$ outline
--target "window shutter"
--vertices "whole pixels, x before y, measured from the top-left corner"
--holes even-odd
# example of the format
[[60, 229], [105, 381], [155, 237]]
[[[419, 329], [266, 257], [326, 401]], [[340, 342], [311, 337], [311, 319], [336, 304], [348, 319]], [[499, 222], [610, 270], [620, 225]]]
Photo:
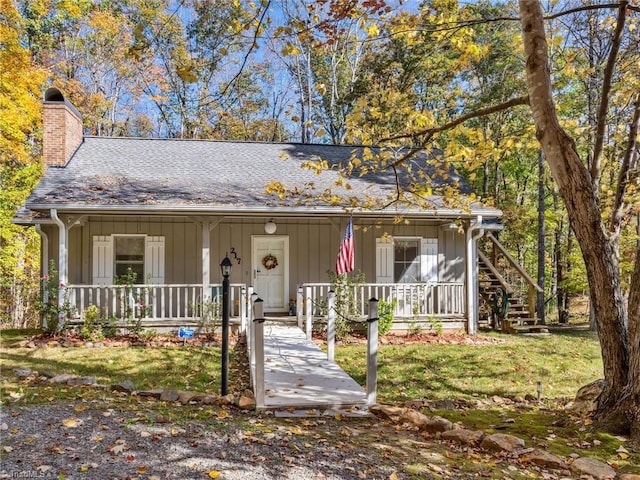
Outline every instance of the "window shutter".
[[93, 263], [92, 267], [93, 279], [93, 285], [111, 285], [114, 283], [113, 272], [113, 238], [110, 236], [93, 236]]
[[159, 236], [147, 236], [145, 239], [145, 254], [144, 258], [145, 266], [144, 271], [146, 276], [142, 283], [160, 284], [164, 284], [165, 280], [165, 237]]
[[421, 281], [426, 282], [438, 282], [438, 238], [423, 238], [421, 241]]
[[393, 242], [390, 240], [385, 242], [380, 238], [376, 238], [376, 283], [394, 283], [393, 266], [393, 256], [394, 252], [393, 247]]

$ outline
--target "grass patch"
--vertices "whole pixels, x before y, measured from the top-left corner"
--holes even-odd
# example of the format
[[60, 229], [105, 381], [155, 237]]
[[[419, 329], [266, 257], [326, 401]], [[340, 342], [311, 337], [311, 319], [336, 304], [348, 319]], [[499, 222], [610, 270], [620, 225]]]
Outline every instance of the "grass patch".
[[41, 334], [41, 329], [0, 329], [0, 347], [7, 347], [12, 344], [25, 339]]
[[[378, 401], [386, 403], [396, 403], [412, 399], [428, 398], [434, 400], [461, 398], [468, 400], [495, 396], [515, 396], [536, 395], [537, 382], [542, 381], [543, 398], [573, 397], [580, 387], [602, 376], [602, 363], [599, 344], [596, 335], [590, 332], [565, 333], [542, 336], [526, 336], [490, 334], [486, 337], [501, 339], [502, 343], [447, 345], [434, 344], [380, 345], [378, 360]], [[364, 385], [366, 377], [366, 345], [349, 345], [336, 348], [336, 362], [360, 383]]]

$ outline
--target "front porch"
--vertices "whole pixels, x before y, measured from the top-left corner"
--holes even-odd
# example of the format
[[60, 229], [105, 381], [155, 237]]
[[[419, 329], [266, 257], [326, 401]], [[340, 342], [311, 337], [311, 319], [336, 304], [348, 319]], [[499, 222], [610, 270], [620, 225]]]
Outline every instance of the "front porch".
[[[222, 285], [212, 284], [205, 290], [201, 284], [137, 284], [133, 285], [68, 285], [61, 290], [69, 323], [79, 323], [83, 322], [83, 312], [91, 305], [97, 306], [101, 319], [115, 320], [121, 324], [134, 321], [144, 327], [165, 330], [175, 329], [181, 326], [219, 326], [221, 322]], [[444, 328], [465, 329], [465, 284], [457, 282], [395, 284], [389, 283], [369, 283], [350, 286], [332, 286], [349, 304], [337, 313], [348, 320], [360, 321], [368, 317], [368, 299], [375, 298], [393, 305], [394, 329], [404, 330], [420, 324], [428, 325], [438, 321]], [[327, 301], [332, 283], [306, 283], [297, 288], [296, 296], [290, 300], [289, 316], [295, 317], [298, 325], [309, 325], [312, 329], [314, 322], [325, 319], [327, 314]], [[253, 294], [261, 295], [245, 284], [235, 283], [230, 285], [230, 323], [244, 332], [249, 316], [248, 310]]]

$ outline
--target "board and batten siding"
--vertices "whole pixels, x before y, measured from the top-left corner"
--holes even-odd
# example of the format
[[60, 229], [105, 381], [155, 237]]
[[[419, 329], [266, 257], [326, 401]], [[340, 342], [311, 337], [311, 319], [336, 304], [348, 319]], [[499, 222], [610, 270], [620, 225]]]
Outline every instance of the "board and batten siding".
[[[91, 284], [93, 276], [93, 237], [119, 234], [135, 234], [164, 238], [164, 252], [165, 260], [164, 283], [177, 284], [199, 284], [202, 280], [202, 222], [182, 217], [93, 217], [69, 230], [69, 282], [73, 284]], [[327, 270], [334, 271], [337, 253], [344, 234], [347, 218], [310, 217], [306, 218], [273, 218], [277, 225], [276, 235], [289, 236], [289, 291], [292, 296], [298, 284], [325, 282], [329, 280]], [[355, 268], [365, 273], [365, 281], [372, 283], [376, 281], [376, 240], [386, 234], [398, 237], [437, 238], [438, 250], [438, 280], [445, 282], [464, 282], [464, 235], [423, 221], [413, 221], [407, 225], [377, 224], [377, 220], [363, 220], [354, 218]], [[231, 283], [253, 284], [251, 238], [255, 235], [265, 235], [264, 225], [268, 218], [228, 218], [216, 223], [216, 218], [211, 217], [213, 227], [210, 232], [210, 279], [213, 284], [222, 282], [219, 264], [227, 253], [232, 261]], [[48, 224], [42, 228], [49, 235], [49, 257], [57, 262], [58, 250], [58, 228]]]

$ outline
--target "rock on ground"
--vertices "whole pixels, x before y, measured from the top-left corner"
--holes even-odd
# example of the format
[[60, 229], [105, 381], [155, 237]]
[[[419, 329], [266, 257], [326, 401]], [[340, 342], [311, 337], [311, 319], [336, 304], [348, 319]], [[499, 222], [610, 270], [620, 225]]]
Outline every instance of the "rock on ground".
[[598, 480], [605, 480], [614, 479], [616, 476], [616, 472], [612, 467], [605, 463], [590, 457], [582, 457], [575, 460], [571, 465], [571, 469], [578, 473], [590, 475]]
[[514, 436], [506, 434], [493, 434], [484, 437], [480, 445], [483, 449], [496, 452], [501, 451], [513, 452], [519, 449], [524, 448], [525, 444], [524, 440]]

